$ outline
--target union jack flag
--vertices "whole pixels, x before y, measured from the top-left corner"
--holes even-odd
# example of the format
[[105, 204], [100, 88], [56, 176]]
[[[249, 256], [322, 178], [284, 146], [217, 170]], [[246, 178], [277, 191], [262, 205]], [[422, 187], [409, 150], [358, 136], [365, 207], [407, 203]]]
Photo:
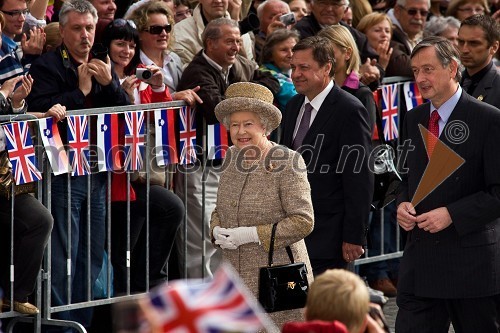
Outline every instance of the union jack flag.
[[72, 168], [72, 176], [82, 176], [90, 173], [89, 153], [88, 119], [86, 115], [74, 115], [67, 117], [68, 123], [67, 133], [68, 137], [69, 153], [69, 158]]
[[125, 169], [128, 171], [137, 170], [141, 170], [143, 166], [143, 159], [145, 148], [145, 124], [144, 119], [145, 114], [144, 111], [125, 112], [125, 124], [126, 122], [125, 131]]
[[193, 164], [196, 160], [196, 153], [195, 149], [196, 143], [196, 131], [195, 110], [189, 107], [185, 106], [180, 109], [179, 113], [180, 119], [179, 126], [180, 148], [180, 164]]
[[3, 125], [6, 139], [6, 146], [11, 163], [14, 176], [15, 184], [19, 185], [41, 180], [42, 176], [36, 165], [36, 159], [34, 149], [31, 138], [29, 134], [29, 127], [27, 121], [20, 121]]
[[384, 136], [386, 141], [393, 140], [398, 138], [398, 90], [398, 84], [391, 84], [382, 86], [382, 121]]
[[237, 276], [225, 263], [216, 273], [210, 282], [204, 282], [200, 280], [193, 280], [187, 281], [181, 280], [175, 281], [151, 291], [148, 297], [140, 301], [140, 306], [152, 325], [155, 332], [209, 333], [226, 332], [256, 332], [263, 328], [272, 326], [253, 296], [248, 292]]

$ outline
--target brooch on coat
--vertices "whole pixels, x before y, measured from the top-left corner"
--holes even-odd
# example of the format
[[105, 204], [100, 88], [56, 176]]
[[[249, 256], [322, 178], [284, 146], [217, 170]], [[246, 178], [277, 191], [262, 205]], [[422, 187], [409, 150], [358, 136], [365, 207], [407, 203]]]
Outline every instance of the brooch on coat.
[[276, 167], [274, 163], [272, 163], [272, 162], [268, 164], [265, 168], [267, 172], [273, 172], [273, 171]]

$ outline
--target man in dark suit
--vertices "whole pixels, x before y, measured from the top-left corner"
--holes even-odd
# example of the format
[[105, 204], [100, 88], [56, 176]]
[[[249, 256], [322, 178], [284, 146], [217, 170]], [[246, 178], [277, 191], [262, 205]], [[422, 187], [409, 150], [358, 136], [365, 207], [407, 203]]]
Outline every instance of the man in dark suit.
[[[418, 44], [412, 52], [411, 59], [416, 82], [423, 98], [429, 100], [406, 114], [403, 131], [403, 138], [410, 149], [401, 155], [406, 157], [406, 167], [397, 197], [397, 217], [399, 225], [408, 232], [407, 241], [400, 266], [397, 301], [399, 309], [396, 321], [396, 332], [441, 333], [448, 332], [450, 319], [457, 332], [497, 332], [500, 325], [500, 229], [500, 156], [497, 151], [500, 140], [500, 111], [494, 107], [476, 100], [462, 90], [458, 83], [460, 79], [459, 54], [449, 41], [441, 37], [428, 37]], [[451, 158], [445, 158], [444, 162], [436, 164], [447, 150], [444, 144], [466, 161], [455, 170], [449, 168]], [[416, 208], [412, 202], [419, 184], [429, 189]], [[424, 171], [435, 176], [439, 170], [450, 174], [446, 179], [435, 182], [426, 180]], [[421, 135], [419, 125], [429, 129], [430, 134]]]
[[458, 38], [459, 44], [460, 58], [465, 68], [461, 82], [461, 86], [467, 93], [480, 100], [496, 107], [500, 109], [500, 76], [492, 60], [499, 47], [500, 33], [500, 29], [497, 21], [489, 16], [480, 14], [476, 14], [464, 20], [461, 25]]
[[307, 165], [315, 217], [315, 226], [313, 232], [305, 239], [314, 274], [317, 275], [330, 268], [345, 268], [347, 263], [359, 258], [364, 252], [363, 247], [365, 243], [370, 205], [373, 194], [373, 175], [369, 168], [369, 155], [371, 144], [369, 118], [368, 112], [358, 100], [335, 84], [332, 79], [334, 71], [333, 47], [326, 38], [318, 37], [310, 37], [300, 41], [295, 47], [291, 63], [293, 81], [298, 94], [288, 104], [284, 113], [282, 143], [291, 148], [300, 151]]

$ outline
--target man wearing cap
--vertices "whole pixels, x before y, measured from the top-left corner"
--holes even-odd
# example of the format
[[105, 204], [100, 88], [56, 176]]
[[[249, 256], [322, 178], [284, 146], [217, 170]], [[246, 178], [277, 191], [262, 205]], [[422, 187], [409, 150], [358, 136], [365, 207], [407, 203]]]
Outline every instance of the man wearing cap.
[[500, 28], [496, 20], [487, 15], [477, 14], [464, 20], [461, 25], [458, 36], [458, 48], [460, 52], [460, 59], [465, 68], [462, 75], [461, 86], [466, 92], [479, 100], [494, 106], [500, 109], [500, 75], [492, 60], [499, 48], [500, 36]]
[[[227, 87], [232, 83], [253, 81], [264, 85], [275, 93], [281, 89], [278, 82], [272, 75], [258, 71], [253, 63], [239, 54], [240, 46], [240, 33], [238, 23], [232, 19], [220, 18], [212, 21], [208, 24], [202, 36], [204, 49], [197, 53], [193, 60], [184, 71], [178, 86], [178, 91], [198, 86], [202, 88], [197, 92], [203, 103], [196, 106], [197, 143], [201, 146], [203, 133], [207, 133], [207, 125], [218, 124], [214, 111], [217, 104], [224, 100]], [[208, 229], [210, 215], [214, 208], [219, 178], [219, 167], [222, 160], [207, 161], [204, 176], [205, 194], [204, 211], [202, 211], [202, 170], [200, 166], [204, 161], [203, 154], [198, 153], [199, 164], [189, 170], [180, 165], [176, 174], [176, 193], [184, 200], [185, 194], [183, 185], [187, 176], [187, 219], [188, 223], [187, 246], [187, 256], [186, 260], [188, 277], [195, 277], [210, 276], [217, 265], [217, 260], [211, 263], [211, 257], [215, 254], [215, 250], [211, 245]], [[180, 257], [184, 257], [184, 251], [180, 246], [185, 240], [178, 242], [178, 250]], [[205, 231], [205, 246], [201, 243], [203, 227]], [[203, 260], [203, 246], [207, 251]], [[201, 223], [203, 216], [204, 228]]]
[[290, 100], [284, 113], [282, 143], [290, 148], [300, 151], [308, 167], [308, 176], [311, 187], [315, 218], [315, 227], [312, 233], [305, 239], [314, 274], [317, 275], [330, 268], [346, 268], [347, 264], [359, 258], [364, 252], [370, 207], [373, 194], [373, 176], [368, 167], [368, 159], [371, 149], [369, 114], [358, 99], [342, 90], [333, 80], [334, 67], [333, 48], [327, 39], [315, 36], [304, 39], [295, 45], [291, 63], [292, 73], [291, 77], [298, 94]]

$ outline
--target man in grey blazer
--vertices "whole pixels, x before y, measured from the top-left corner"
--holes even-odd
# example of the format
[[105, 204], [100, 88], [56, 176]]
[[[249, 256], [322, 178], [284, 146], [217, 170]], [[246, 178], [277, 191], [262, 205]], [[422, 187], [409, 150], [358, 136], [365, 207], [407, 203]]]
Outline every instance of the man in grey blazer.
[[499, 47], [500, 33], [500, 28], [496, 20], [488, 16], [480, 14], [476, 14], [464, 20], [461, 25], [458, 36], [460, 59], [465, 68], [461, 82], [461, 86], [467, 93], [480, 100], [496, 107], [500, 109], [500, 76], [492, 60]]
[[[396, 333], [418, 332], [447, 333], [451, 319], [456, 332], [472, 333], [479, 332], [497, 332], [500, 325], [500, 193], [500, 155], [497, 150], [500, 139], [500, 110], [470, 96], [459, 85], [461, 72], [458, 52], [449, 41], [441, 37], [428, 37], [418, 44], [412, 52], [411, 59], [415, 80], [422, 95], [428, 102], [419, 106], [406, 114], [402, 132], [406, 150], [401, 156], [406, 156], [405, 167], [402, 171], [403, 179], [398, 190], [397, 203], [397, 219], [400, 226], [408, 232], [407, 240], [400, 266], [397, 301], [399, 309], [396, 321]], [[452, 156], [458, 155], [466, 161], [455, 170], [450, 168]], [[435, 175], [442, 170], [447, 176], [444, 180], [430, 181], [426, 175]], [[417, 187], [429, 189], [417, 205]], [[424, 128], [437, 135], [426, 134]], [[452, 150], [448, 156], [443, 158], [448, 149]]]
[[294, 46], [291, 64], [292, 72], [291, 76], [298, 94], [289, 101], [283, 116], [283, 123], [282, 143], [287, 146], [301, 153], [307, 165], [313, 205], [315, 222], [314, 230], [305, 240], [314, 275], [317, 275], [330, 268], [346, 268], [347, 264], [359, 258], [364, 252], [370, 206], [373, 194], [373, 175], [368, 166], [371, 144], [369, 118], [369, 114], [359, 100], [343, 90], [333, 82], [333, 76], [335, 63], [333, 47], [326, 38], [314, 36], [303, 39]]

